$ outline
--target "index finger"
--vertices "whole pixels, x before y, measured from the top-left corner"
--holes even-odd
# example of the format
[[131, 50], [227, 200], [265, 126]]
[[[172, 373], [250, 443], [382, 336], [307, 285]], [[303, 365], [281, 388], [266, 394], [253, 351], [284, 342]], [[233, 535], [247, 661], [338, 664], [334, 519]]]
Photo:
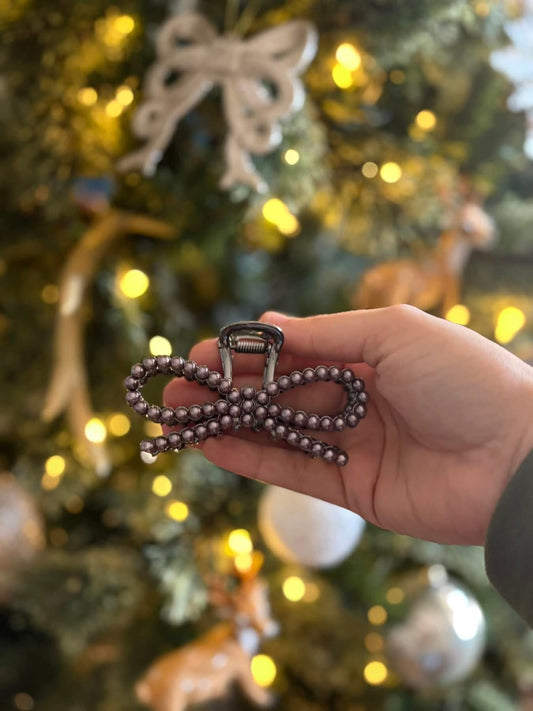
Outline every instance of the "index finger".
[[262, 315], [261, 320], [279, 326], [283, 331], [285, 339], [285, 347], [296, 357], [306, 357], [321, 360], [328, 359], [348, 363], [363, 362], [375, 368], [391, 351], [393, 345], [408, 328], [412, 334], [412, 327], [424, 319], [437, 319], [412, 306], [401, 304], [382, 308], [342, 312], [301, 318], [289, 317], [278, 312], [268, 311]]

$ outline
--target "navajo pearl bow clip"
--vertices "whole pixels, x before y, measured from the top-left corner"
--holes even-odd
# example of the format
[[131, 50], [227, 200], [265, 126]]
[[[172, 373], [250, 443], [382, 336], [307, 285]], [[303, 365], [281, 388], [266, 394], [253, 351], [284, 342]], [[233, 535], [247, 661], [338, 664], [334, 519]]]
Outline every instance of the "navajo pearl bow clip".
[[[303, 431], [342, 431], [346, 426], [354, 428], [366, 414], [369, 397], [364, 388], [364, 381], [354, 375], [352, 369], [321, 365], [275, 378], [275, 369], [284, 338], [282, 330], [275, 325], [259, 322], [238, 322], [224, 327], [220, 332], [218, 345], [221, 357], [223, 374], [179, 356], [151, 356], [132, 366], [130, 374], [124, 381], [127, 403], [140, 415], [156, 423], [179, 428], [165, 436], [144, 440], [140, 443], [141, 457], [147, 463], [152, 463], [160, 452], [178, 451], [213, 436], [220, 436], [225, 432], [243, 427], [257, 431], [262, 430], [315, 458], [321, 458], [326, 462], [344, 466], [348, 461], [348, 454], [336, 446], [329, 444]], [[148, 404], [140, 392], [148, 379], [159, 374], [174, 375], [199, 384], [218, 394], [218, 400], [174, 408]], [[334, 416], [310, 414], [276, 402], [279, 395], [290, 389], [320, 381], [330, 381], [342, 385], [347, 392], [347, 404], [342, 412]], [[233, 387], [232, 374], [232, 352], [266, 355], [262, 389], [257, 391], [251, 384], [240, 388]]]

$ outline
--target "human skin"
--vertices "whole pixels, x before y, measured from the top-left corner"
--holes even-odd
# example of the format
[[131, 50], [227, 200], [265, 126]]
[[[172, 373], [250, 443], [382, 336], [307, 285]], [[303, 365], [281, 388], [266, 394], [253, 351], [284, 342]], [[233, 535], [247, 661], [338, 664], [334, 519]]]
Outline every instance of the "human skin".
[[[324, 439], [344, 449], [351, 458], [344, 468], [311, 458], [264, 433], [244, 429], [202, 442], [201, 447], [208, 460], [235, 473], [305, 493], [353, 510], [376, 526], [428, 540], [454, 544], [483, 544], [494, 508], [509, 479], [533, 446], [533, 369], [510, 352], [473, 331], [405, 305], [299, 318], [266, 311], [259, 320], [280, 326], [286, 337], [276, 371], [277, 375], [321, 364], [348, 367], [364, 379], [370, 398], [367, 415], [355, 429], [324, 433]], [[319, 415], [340, 413], [344, 406], [346, 390], [333, 383], [315, 383], [283, 394], [278, 401]], [[165, 389], [164, 400], [169, 407], [215, 399], [215, 395], [182, 378], [173, 380]], [[252, 384], [260, 388], [264, 356], [234, 354], [234, 381], [237, 386]], [[196, 344], [188, 357], [215, 370], [221, 370], [216, 338]]]

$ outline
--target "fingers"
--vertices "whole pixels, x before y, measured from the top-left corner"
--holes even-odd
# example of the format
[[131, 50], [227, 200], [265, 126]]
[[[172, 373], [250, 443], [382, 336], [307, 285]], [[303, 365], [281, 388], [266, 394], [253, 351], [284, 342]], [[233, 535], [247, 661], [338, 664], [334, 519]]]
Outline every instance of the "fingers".
[[216, 465], [243, 476], [290, 489], [343, 506], [347, 506], [341, 474], [338, 467], [304, 456], [301, 452], [231, 436], [206, 440], [202, 447], [205, 456]]
[[260, 320], [278, 325], [284, 331], [285, 343], [284, 348], [297, 359], [306, 357], [317, 360], [332, 360], [336, 362], [364, 362], [375, 368], [388, 355], [394, 350], [395, 342], [409, 330], [412, 337], [416, 337], [416, 332], [420, 330], [419, 325], [425, 320], [439, 320], [413, 307], [404, 304], [377, 309], [352, 311], [340, 313], [314, 316], [306, 318], [293, 318], [274, 312], [265, 312]]

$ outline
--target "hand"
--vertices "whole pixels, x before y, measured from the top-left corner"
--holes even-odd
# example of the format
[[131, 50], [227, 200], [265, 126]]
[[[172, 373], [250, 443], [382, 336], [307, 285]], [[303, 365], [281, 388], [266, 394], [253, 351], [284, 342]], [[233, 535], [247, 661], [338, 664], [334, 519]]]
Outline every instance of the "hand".
[[[347, 366], [364, 379], [370, 398], [367, 417], [354, 429], [324, 434], [324, 439], [346, 450], [351, 458], [345, 468], [309, 458], [264, 433], [241, 430], [201, 443], [207, 459], [233, 472], [315, 496], [350, 509], [379, 527], [434, 541], [459, 544], [483, 544], [491, 515], [506, 483], [533, 446], [533, 369], [509, 352], [471, 330], [424, 313], [413, 307], [403, 305], [364, 311], [356, 311], [298, 319], [267, 311], [259, 320], [280, 325], [286, 338], [276, 371], [278, 375], [322, 363]], [[324, 415], [342, 411], [346, 390], [333, 383], [318, 383], [285, 393], [281, 399], [296, 408]], [[234, 381], [237, 386], [250, 383], [260, 386], [264, 360], [263, 356], [234, 355]], [[199, 401], [198, 385], [181, 379], [170, 382], [165, 391], [166, 405], [175, 406]], [[215, 339], [195, 345], [189, 356], [199, 363], [220, 371], [219, 356]]]

